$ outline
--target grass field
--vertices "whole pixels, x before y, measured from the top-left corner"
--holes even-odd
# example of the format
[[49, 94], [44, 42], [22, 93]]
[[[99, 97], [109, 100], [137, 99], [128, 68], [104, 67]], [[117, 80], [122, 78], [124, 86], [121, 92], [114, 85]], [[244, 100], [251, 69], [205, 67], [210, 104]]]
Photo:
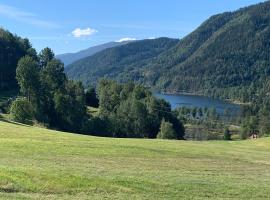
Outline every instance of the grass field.
[[64, 133], [33, 127], [4, 122], [0, 122], [0, 199], [7, 199], [143, 199], [269, 199], [270, 195], [270, 142], [268, 138], [256, 140], [228, 142], [222, 141], [201, 142], [181, 141], [164, 141], [158, 140], [101, 138]]

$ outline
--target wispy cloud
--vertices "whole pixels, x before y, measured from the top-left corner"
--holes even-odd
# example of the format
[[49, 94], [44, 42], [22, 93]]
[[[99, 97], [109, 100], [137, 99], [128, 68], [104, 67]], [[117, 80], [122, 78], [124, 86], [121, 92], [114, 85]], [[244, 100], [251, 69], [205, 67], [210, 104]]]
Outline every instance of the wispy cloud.
[[132, 38], [126, 37], [127, 38], [122, 38], [116, 41], [117, 42], [122, 42], [129, 41], [133, 41], [138, 40], [136, 38]]
[[55, 28], [60, 27], [56, 24], [45, 20], [40, 19], [38, 16], [33, 13], [24, 11], [19, 9], [18, 8], [2, 4], [0, 4], [0, 15], [5, 16], [12, 19], [38, 27], [45, 28]]
[[73, 33], [71, 33], [73, 37], [78, 38], [88, 36], [90, 36], [98, 32], [97, 30], [90, 28], [80, 29], [82, 28], [76, 28], [76, 29], [71, 32]]

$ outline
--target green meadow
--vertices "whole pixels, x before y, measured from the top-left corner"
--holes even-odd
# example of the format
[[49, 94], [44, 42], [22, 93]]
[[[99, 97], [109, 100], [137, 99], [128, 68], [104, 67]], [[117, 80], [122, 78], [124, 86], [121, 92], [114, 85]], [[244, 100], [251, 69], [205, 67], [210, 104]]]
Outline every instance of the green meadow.
[[127, 139], [101, 138], [54, 131], [45, 129], [7, 122], [0, 121], [0, 199], [7, 199], [143, 199], [249, 199], [270, 199], [270, 138], [256, 140], [236, 141], [229, 142], [221, 141], [194, 142], [190, 141], [175, 141], [140, 139]]

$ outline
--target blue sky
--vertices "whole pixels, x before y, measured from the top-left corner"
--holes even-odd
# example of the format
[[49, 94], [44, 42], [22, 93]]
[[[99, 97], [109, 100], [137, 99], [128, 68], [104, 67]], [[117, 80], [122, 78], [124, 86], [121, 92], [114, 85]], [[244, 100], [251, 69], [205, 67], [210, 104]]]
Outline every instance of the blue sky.
[[0, 26], [23, 37], [28, 37], [33, 45], [38, 51], [47, 46], [51, 47], [57, 54], [68, 52], [73, 52], [110, 41], [116, 41], [127, 38], [137, 39], [154, 38], [163, 36], [175, 38], [181, 38], [191, 32], [205, 20], [212, 15], [227, 11], [232, 11], [236, 9], [263, 1], [264, 0], [162, 0], [75, 0], [0, 0]]

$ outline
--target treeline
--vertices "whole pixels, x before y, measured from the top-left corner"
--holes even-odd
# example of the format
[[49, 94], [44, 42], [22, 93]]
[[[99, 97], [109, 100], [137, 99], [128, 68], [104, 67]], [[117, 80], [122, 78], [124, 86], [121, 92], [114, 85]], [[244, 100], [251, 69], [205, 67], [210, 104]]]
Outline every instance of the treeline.
[[16, 69], [18, 61], [20, 58], [26, 55], [34, 56], [36, 55], [36, 51], [32, 47], [28, 39], [24, 39], [15, 35], [14, 35], [7, 31], [1, 28], [0, 29], [0, 91], [17, 88], [18, 86], [15, 78], [16, 74]]
[[270, 41], [269, 37], [270, 33], [270, 18], [269, 14], [270, 6], [270, 1], [265, 2], [233, 12], [228, 12], [213, 16], [207, 20], [193, 32], [179, 41], [175, 41], [167, 39], [159, 39], [147, 41], [140, 41], [103, 51], [95, 55], [79, 61], [69, 66], [67, 70], [69, 76], [74, 79], [83, 81], [84, 85], [95, 84], [97, 79], [104, 76], [122, 82], [127, 82], [133, 80], [160, 91], [174, 93], [189, 92], [218, 98], [236, 100], [243, 102], [250, 102], [255, 99], [270, 75], [270, 62], [269, 55]]
[[177, 114], [178, 119], [182, 121], [185, 125], [186, 129], [185, 139], [198, 140], [221, 140], [225, 139], [224, 134], [225, 129], [229, 131], [225, 132], [229, 134], [230, 138], [232, 134], [238, 134], [239, 131], [230, 132], [229, 129], [230, 125], [240, 125], [241, 122], [238, 114], [232, 110], [228, 109], [224, 109], [224, 113], [218, 113], [214, 107], [210, 108], [206, 107], [202, 108], [203, 107], [180, 107], [175, 110]]
[[250, 136], [252, 133], [259, 134], [259, 136], [269, 135], [270, 133], [270, 81], [268, 80], [260, 90], [257, 95], [256, 98], [253, 99], [251, 104], [249, 105], [244, 106], [242, 112], [242, 116], [243, 120], [242, 125], [243, 130], [242, 131], [242, 138], [244, 139]]
[[92, 85], [96, 85], [99, 79], [104, 77], [126, 83], [130, 81], [134, 81], [138, 83], [143, 83], [144, 79], [141, 68], [147, 64], [150, 59], [154, 58], [176, 45], [179, 41], [178, 39], [162, 38], [158, 38], [156, 39], [148, 39], [139, 41], [131, 42], [130, 43], [115, 47], [106, 49], [93, 55], [77, 61], [66, 67], [66, 71], [68, 76], [72, 79], [79, 80], [83, 82], [83, 84], [87, 86]]
[[34, 119], [43, 124], [49, 127], [56, 128], [61, 130], [79, 132], [81, 131], [85, 120], [87, 120], [85, 101], [85, 95], [83, 86], [78, 82], [68, 80], [64, 72], [64, 66], [59, 60], [55, 59], [54, 54], [51, 49], [45, 47], [40, 54], [33, 57], [27, 55], [20, 59], [16, 71], [16, 78], [20, 87], [20, 93], [21, 97], [14, 101], [11, 106], [11, 114], [15, 120], [24, 122]]
[[[97, 95], [94, 89], [85, 90], [81, 83], [69, 80], [64, 72], [64, 68], [63, 63], [56, 59], [51, 49], [45, 48], [37, 55], [32, 57], [27, 55], [20, 59], [16, 71], [16, 78], [20, 87], [20, 96], [12, 104], [10, 110], [11, 117], [16, 121], [24, 123], [32, 123], [34, 119], [35, 121], [48, 127], [60, 130], [85, 134], [92, 134], [100, 136], [140, 138], [183, 139], [185, 131], [183, 125], [172, 112], [170, 104], [162, 100], [155, 98], [149, 90], [142, 86], [131, 83], [125, 84], [117, 84], [116, 82], [108, 80], [101, 80], [98, 86]], [[100, 112], [98, 116], [91, 116], [87, 110], [87, 106], [99, 106]]]
[[118, 137], [153, 138], [160, 137], [158, 138], [177, 139], [183, 139], [185, 132], [184, 128], [181, 122], [177, 119], [176, 114], [172, 112], [170, 104], [164, 100], [155, 98], [149, 90], [140, 85], [135, 85], [134, 83], [120, 84], [110, 80], [101, 80], [98, 85], [97, 94], [99, 98], [99, 106], [100, 112], [98, 117], [93, 118], [93, 124], [91, 132], [100, 135]]

